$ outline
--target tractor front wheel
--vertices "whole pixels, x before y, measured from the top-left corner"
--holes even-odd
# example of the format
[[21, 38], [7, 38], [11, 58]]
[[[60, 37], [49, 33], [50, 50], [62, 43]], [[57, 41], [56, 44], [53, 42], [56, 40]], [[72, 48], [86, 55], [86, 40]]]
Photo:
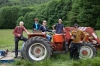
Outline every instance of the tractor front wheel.
[[38, 61], [45, 59], [51, 56], [52, 52], [52, 48], [50, 43], [46, 38], [35, 36], [37, 37], [30, 38], [26, 43], [24, 46], [23, 51], [22, 51], [24, 55], [23, 54], [24, 58], [31, 60], [32, 62], [33, 60]]

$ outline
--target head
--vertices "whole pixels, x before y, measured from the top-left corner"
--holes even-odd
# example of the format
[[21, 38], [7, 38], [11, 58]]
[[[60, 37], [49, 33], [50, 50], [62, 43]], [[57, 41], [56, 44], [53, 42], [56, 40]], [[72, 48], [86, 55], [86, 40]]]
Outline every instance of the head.
[[62, 23], [62, 19], [60, 19], [58, 21], [60, 25]]
[[43, 21], [43, 26], [46, 26], [46, 20]]
[[34, 20], [36, 24], [38, 22], [38, 18], [36, 18]]
[[24, 24], [21, 20], [19, 23], [19, 24], [21, 28]]
[[79, 26], [76, 22], [74, 25], [74, 27], [77, 31], [79, 27]]

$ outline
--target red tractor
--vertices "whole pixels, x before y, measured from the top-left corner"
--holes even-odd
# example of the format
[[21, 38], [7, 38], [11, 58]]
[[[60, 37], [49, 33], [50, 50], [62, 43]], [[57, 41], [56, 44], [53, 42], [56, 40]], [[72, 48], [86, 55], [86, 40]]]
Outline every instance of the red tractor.
[[[66, 27], [65, 30], [66, 31], [62, 34], [53, 34], [52, 36], [52, 40], [50, 41], [49, 42], [46, 38], [46, 34], [44, 34], [40, 32], [37, 32], [39, 31], [29, 34], [28, 33], [28, 38], [30, 38], [26, 41], [24, 46], [22, 52], [23, 57], [32, 61], [34, 61], [32, 60], [38, 61], [49, 58], [52, 54], [59, 53], [67, 53], [70, 47], [71, 42], [72, 40], [71, 41], [71, 36], [72, 36], [70, 32], [75, 29], [72, 27]], [[82, 46], [79, 51], [79, 57], [82, 59], [87, 58], [91, 58], [95, 56], [96, 56], [96, 48], [98, 48], [100, 44], [100, 41], [93, 29], [90, 27], [79, 27], [79, 29], [83, 31], [87, 36], [87, 38], [83, 44], [82, 45]]]

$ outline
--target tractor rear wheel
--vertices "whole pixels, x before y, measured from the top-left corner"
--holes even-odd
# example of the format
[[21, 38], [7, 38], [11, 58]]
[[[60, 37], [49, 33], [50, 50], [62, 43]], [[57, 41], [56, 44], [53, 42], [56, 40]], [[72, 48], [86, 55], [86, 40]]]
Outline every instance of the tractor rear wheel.
[[96, 49], [93, 45], [93, 44], [89, 42], [85, 42], [81, 47], [79, 51], [79, 58], [84, 59], [91, 58], [95, 56], [96, 56]]
[[52, 48], [50, 42], [51, 41], [49, 41], [45, 38], [37, 36], [35, 37], [33, 37], [26, 41], [25, 45], [24, 46], [23, 51], [22, 51], [24, 55], [23, 54], [24, 58], [31, 60], [32, 62], [33, 60], [38, 61], [49, 58], [52, 54]]

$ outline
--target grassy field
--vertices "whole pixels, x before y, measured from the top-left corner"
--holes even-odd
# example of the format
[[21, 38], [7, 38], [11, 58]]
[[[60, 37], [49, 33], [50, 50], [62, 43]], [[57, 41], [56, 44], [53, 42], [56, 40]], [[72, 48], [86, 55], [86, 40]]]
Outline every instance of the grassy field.
[[[100, 50], [98, 50], [97, 55], [95, 58], [84, 60], [71, 60], [69, 57], [69, 53], [63, 54], [56, 54], [54, 55], [49, 59], [38, 62], [31, 62], [27, 60], [21, 60], [19, 59], [14, 62], [15, 63], [8, 64], [4, 64], [4, 66], [100, 66]], [[11, 29], [2, 29], [4, 30], [0, 29], [0, 50], [6, 50], [4, 49], [14, 50], [14, 35], [12, 34], [13, 30]], [[21, 49], [22, 43], [22, 41], [20, 41], [19, 44], [19, 49]], [[96, 31], [97, 34], [100, 38], [100, 31]], [[24, 36], [26, 36], [27, 38], [27, 36], [24, 32]], [[2, 66], [2, 64], [0, 64], [0, 66]], [[28, 31], [31, 32], [31, 30]]]

